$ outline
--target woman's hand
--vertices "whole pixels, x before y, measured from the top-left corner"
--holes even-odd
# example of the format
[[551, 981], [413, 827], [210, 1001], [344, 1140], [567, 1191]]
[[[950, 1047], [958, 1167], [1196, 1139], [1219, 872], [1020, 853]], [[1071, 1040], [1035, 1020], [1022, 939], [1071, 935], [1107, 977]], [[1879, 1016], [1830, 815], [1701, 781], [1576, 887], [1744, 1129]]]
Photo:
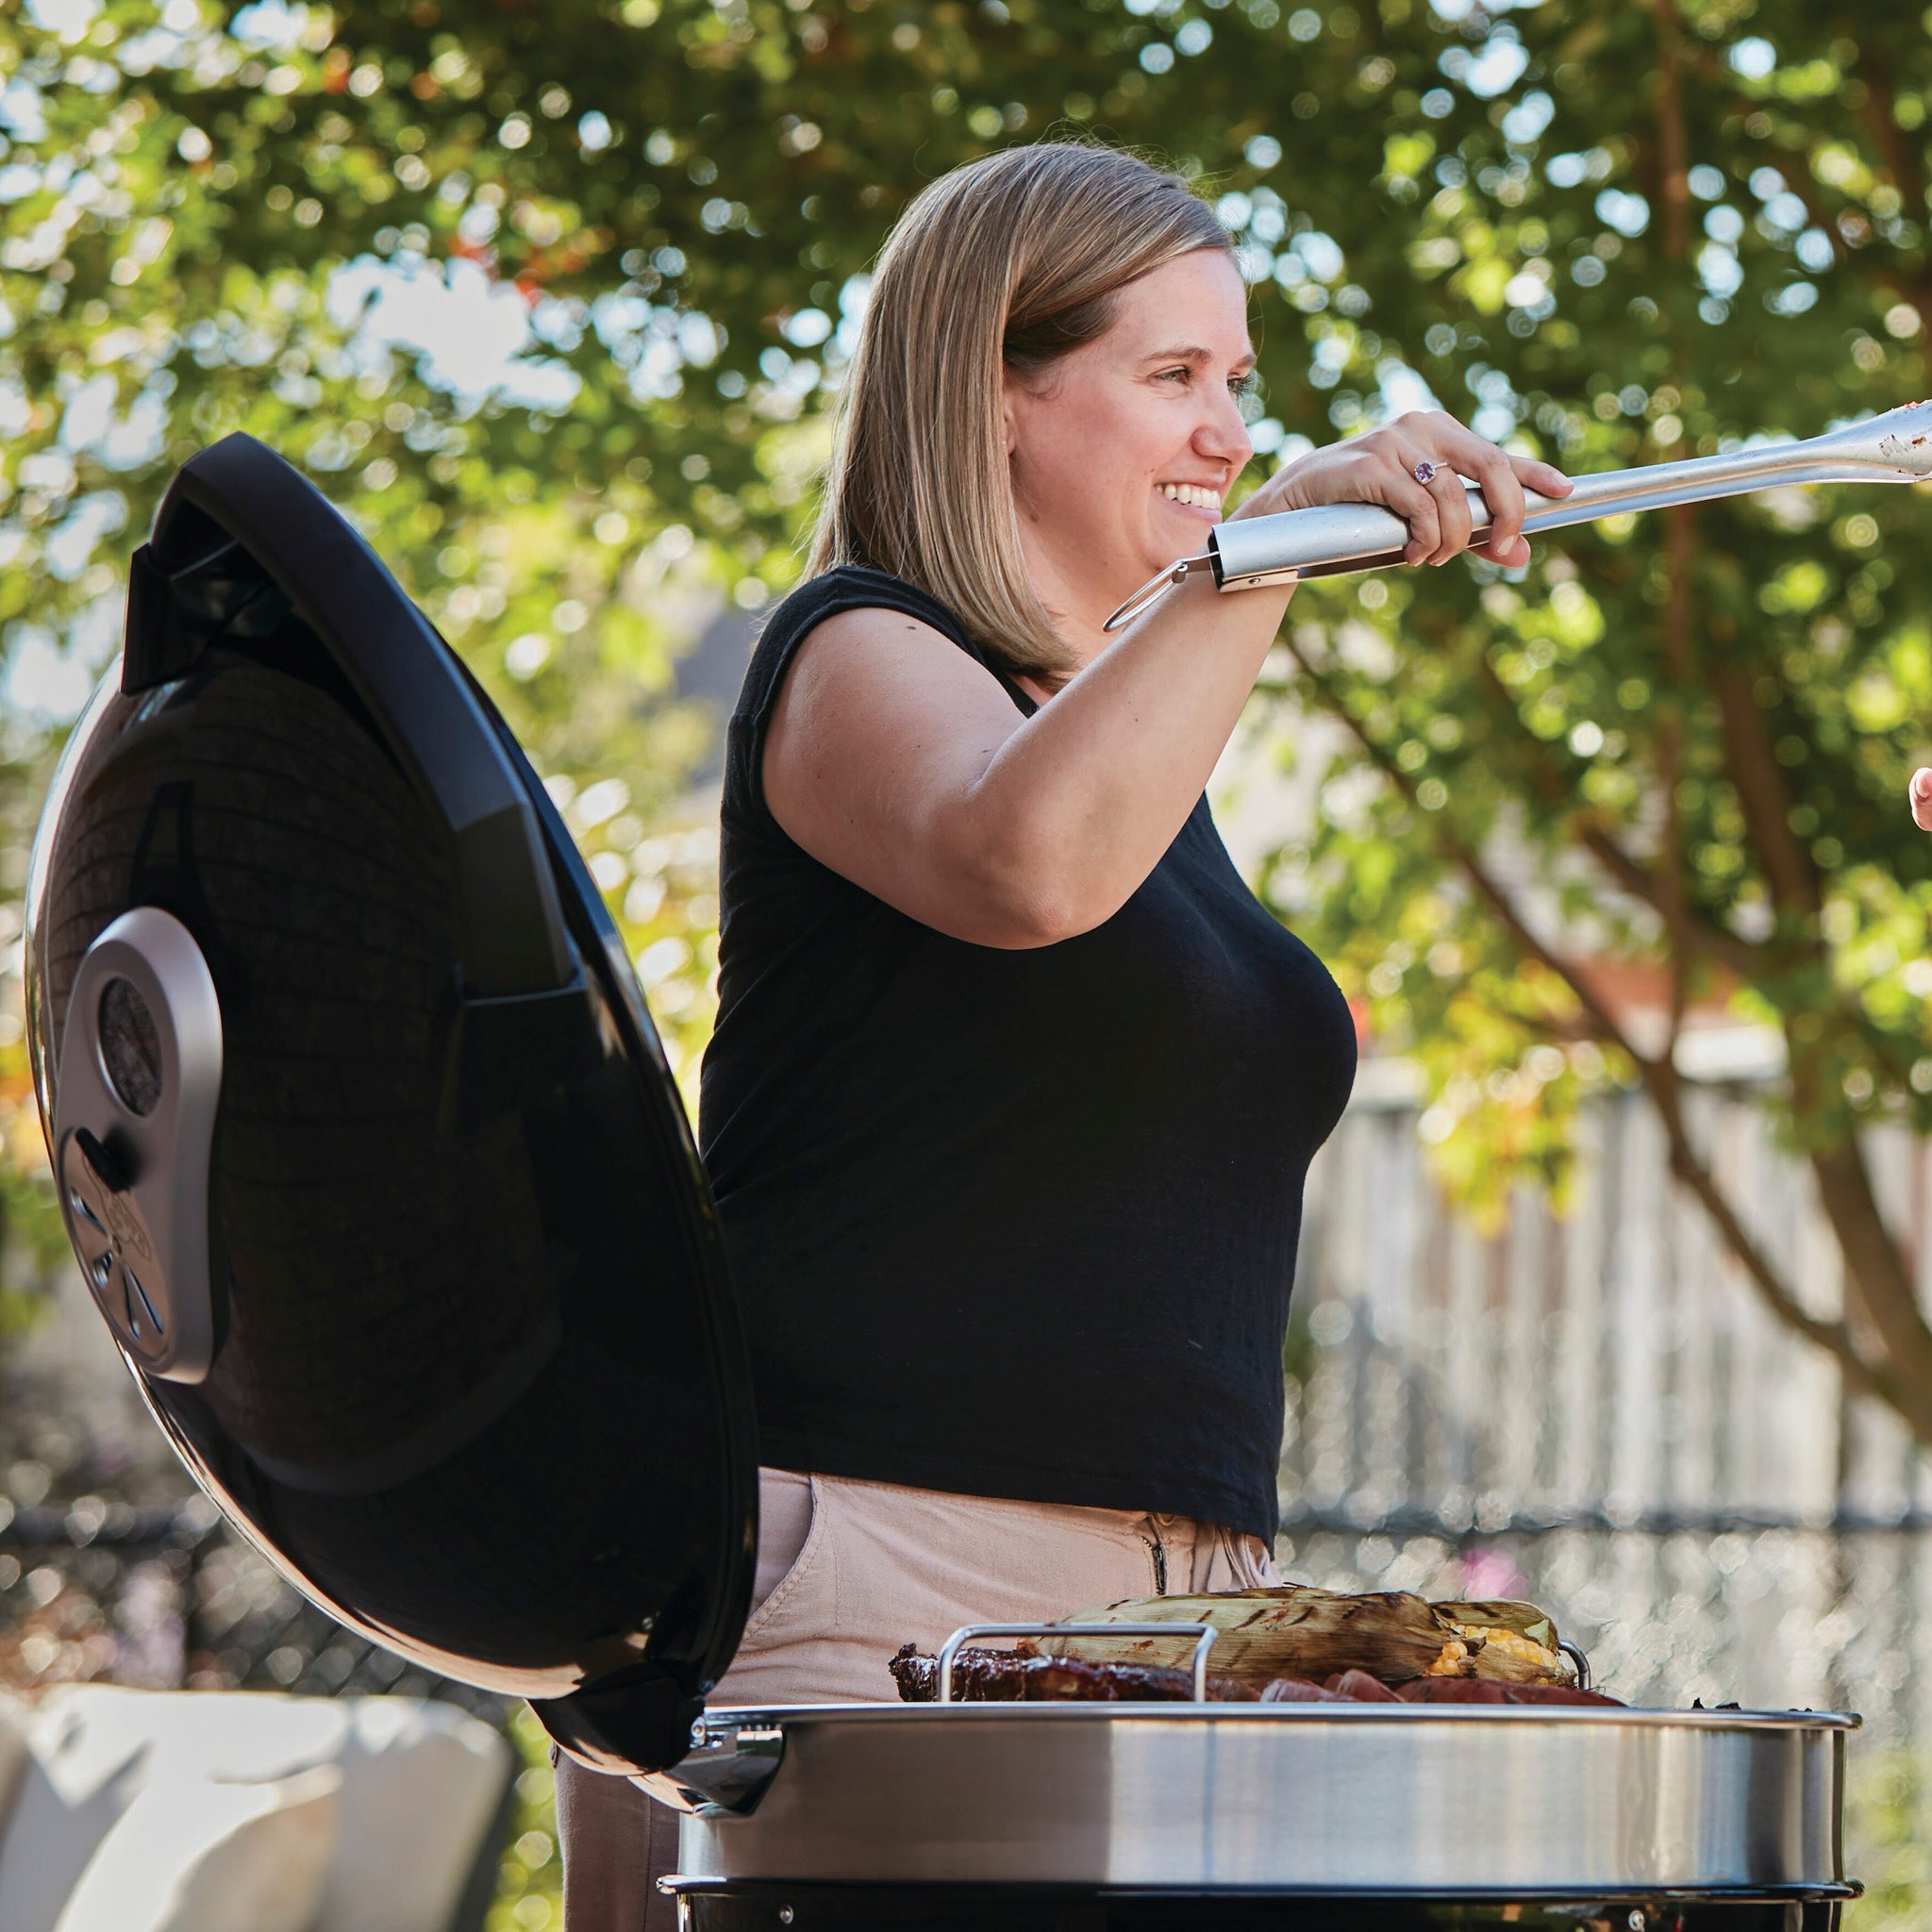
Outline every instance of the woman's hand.
[[1914, 773], [1908, 787], [1908, 796], [1914, 822], [1921, 829], [1932, 831], [1932, 769], [1922, 768]]
[[1407, 412], [1382, 428], [1322, 448], [1288, 463], [1242, 506], [1237, 516], [1259, 515], [1345, 502], [1363, 502], [1386, 507], [1408, 525], [1411, 535], [1404, 553], [1407, 562], [1441, 564], [1471, 545], [1473, 528], [1462, 475], [1480, 487], [1493, 519], [1477, 553], [1507, 568], [1527, 564], [1530, 552], [1522, 533], [1527, 487], [1553, 498], [1568, 494], [1573, 485], [1547, 463], [1510, 455], [1440, 410]]

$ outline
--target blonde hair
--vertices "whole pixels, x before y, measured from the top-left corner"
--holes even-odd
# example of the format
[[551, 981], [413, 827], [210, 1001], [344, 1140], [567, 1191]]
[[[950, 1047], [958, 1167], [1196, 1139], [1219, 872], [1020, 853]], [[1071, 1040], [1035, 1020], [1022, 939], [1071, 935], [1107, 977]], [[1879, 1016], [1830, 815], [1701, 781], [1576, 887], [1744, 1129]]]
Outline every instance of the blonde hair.
[[855, 562], [886, 571], [922, 589], [957, 614], [970, 637], [1007, 669], [1059, 681], [1076, 661], [1030, 581], [1021, 548], [1002, 416], [1002, 371], [1036, 375], [1111, 325], [1118, 291], [1165, 262], [1196, 250], [1232, 246], [1209, 207], [1180, 178], [1119, 149], [1053, 142], [1008, 149], [952, 171], [924, 189], [901, 216], [879, 257], [856, 354], [848, 372], [808, 574]]

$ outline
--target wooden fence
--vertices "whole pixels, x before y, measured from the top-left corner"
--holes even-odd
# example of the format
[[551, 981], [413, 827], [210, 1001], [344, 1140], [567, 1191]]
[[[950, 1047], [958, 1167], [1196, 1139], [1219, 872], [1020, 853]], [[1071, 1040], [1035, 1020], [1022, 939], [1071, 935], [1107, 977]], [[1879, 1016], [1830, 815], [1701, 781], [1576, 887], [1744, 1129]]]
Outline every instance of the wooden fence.
[[[1499, 1233], [1487, 1238], [1445, 1205], [1426, 1174], [1413, 1105], [1370, 1078], [1311, 1174], [1295, 1306], [1307, 1378], [1292, 1388], [1282, 1474], [1285, 1565], [1307, 1580], [1359, 1587], [1537, 1596], [1591, 1652], [1607, 1688], [1634, 1700], [1853, 1707], [1865, 1712], [1874, 1740], [1932, 1741], [1932, 1491], [1925, 1457], [1888, 1412], [1844, 1391], [1836, 1364], [1769, 1313], [1695, 1202], [1672, 1182], [1659, 1125], [1641, 1095], [1600, 1101], [1585, 1120], [1583, 1182], [1567, 1217], [1525, 1188]], [[1840, 1262], [1804, 1167], [1777, 1147], [1749, 1091], [1715, 1088], [1693, 1096], [1695, 1129], [1749, 1224], [1821, 1313], [1839, 1310]], [[1928, 1147], [1885, 1129], [1870, 1146], [1885, 1206], [1924, 1266]]]

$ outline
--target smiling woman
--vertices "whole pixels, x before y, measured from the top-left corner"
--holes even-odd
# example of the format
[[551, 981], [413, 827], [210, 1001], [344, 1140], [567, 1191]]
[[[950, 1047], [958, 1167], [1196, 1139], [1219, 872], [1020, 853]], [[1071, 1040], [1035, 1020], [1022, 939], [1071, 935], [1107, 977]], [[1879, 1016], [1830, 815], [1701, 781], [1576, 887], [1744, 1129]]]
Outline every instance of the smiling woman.
[[[1349, 1013], [1322, 963], [1260, 907], [1227, 859], [1203, 792], [1277, 629], [1291, 585], [1224, 599], [1192, 579], [1114, 637], [1103, 624], [1132, 588], [1201, 541], [1253, 453], [1239, 403], [1254, 361], [1243, 283], [1213, 212], [1178, 178], [1103, 146], [1046, 145], [1005, 151], [937, 180], [911, 203], [877, 263], [808, 581], [776, 608], [758, 641], [729, 733], [722, 808], [720, 1014], [703, 1073], [700, 1137], [747, 1323], [765, 1467], [756, 1605], [719, 1704], [891, 1700], [890, 1657], [973, 1622], [1054, 1619], [1086, 1603], [1272, 1582], [1284, 1334], [1307, 1166], [1343, 1107], [1355, 1062]], [[1256, 491], [1239, 516], [1350, 499], [1387, 505], [1410, 523], [1409, 559], [1444, 561], [1470, 541], [1462, 471], [1481, 481], [1495, 515], [1491, 555], [1519, 560], [1524, 483], [1561, 495], [1565, 482], [1430, 414], [1301, 459]], [[675, 1840], [624, 1807], [642, 1802], [566, 1763], [558, 1786], [570, 1927], [637, 1923]]]
[[[849, 404], [809, 572], [865, 562], [924, 587], [944, 603], [1012, 670], [1064, 675], [1078, 661], [1041, 600], [1011, 517], [1016, 489], [1003, 394], [1008, 376], [1023, 385], [1041, 381], [1073, 352], [1108, 333], [1122, 291], [1161, 266], [1205, 256], [1231, 266], [1230, 242], [1209, 208], [1176, 180], [1105, 148], [1058, 145], [1013, 150], [941, 178], [916, 200], [882, 253], [865, 330], [849, 377]], [[1233, 314], [1244, 371], [1250, 364], [1242, 303]], [[1173, 306], [1157, 305], [1163, 325]]]

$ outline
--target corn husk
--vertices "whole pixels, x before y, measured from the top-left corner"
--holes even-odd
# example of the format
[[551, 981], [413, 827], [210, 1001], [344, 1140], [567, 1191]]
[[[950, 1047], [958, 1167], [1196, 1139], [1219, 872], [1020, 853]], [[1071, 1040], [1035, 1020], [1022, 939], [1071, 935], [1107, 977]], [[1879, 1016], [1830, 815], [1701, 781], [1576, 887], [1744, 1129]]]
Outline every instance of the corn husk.
[[[1357, 1668], [1391, 1685], [1428, 1675], [1488, 1677], [1515, 1682], [1569, 1683], [1572, 1674], [1554, 1643], [1555, 1626], [1534, 1605], [1504, 1603], [1432, 1604], [1412, 1592], [1338, 1593], [1305, 1585], [1219, 1593], [1125, 1600], [1075, 1612], [1065, 1623], [1208, 1623], [1218, 1633], [1210, 1657], [1212, 1670], [1260, 1686], [1284, 1676], [1320, 1683], [1343, 1671]], [[1188, 1661], [1193, 1638], [1100, 1636], [1036, 1639], [1035, 1646], [1041, 1654], [1103, 1661], [1176, 1665]]]

